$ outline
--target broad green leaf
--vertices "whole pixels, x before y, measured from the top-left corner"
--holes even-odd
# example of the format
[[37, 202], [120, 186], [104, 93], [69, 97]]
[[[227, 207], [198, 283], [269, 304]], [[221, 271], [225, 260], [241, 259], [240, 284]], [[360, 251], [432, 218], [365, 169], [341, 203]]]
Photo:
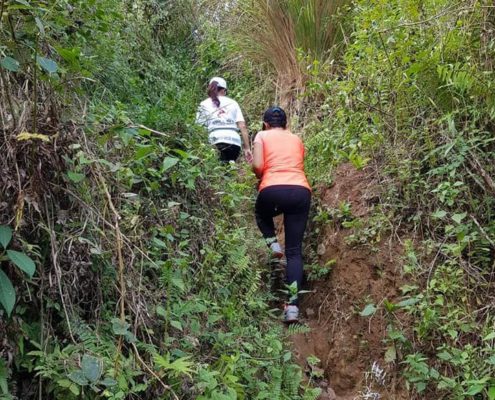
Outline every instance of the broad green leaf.
[[76, 48], [69, 49], [60, 47], [56, 47], [56, 49], [59, 55], [66, 61], [71, 64], [76, 64], [78, 60], [77, 59], [78, 56], [80, 51]]
[[384, 359], [386, 363], [390, 363], [396, 360], [397, 356], [396, 351], [396, 349], [394, 345], [391, 345], [387, 350], [385, 354]]
[[467, 213], [463, 213], [459, 214], [455, 214], [451, 217], [456, 223], [460, 224], [462, 221], [467, 215]]
[[184, 159], [185, 159], [189, 158], [190, 154], [180, 149], [174, 149], [173, 152], [174, 152], [180, 156]]
[[50, 74], [57, 72], [58, 68], [58, 66], [56, 62], [55, 61], [45, 57], [37, 56], [36, 58], [38, 65], [39, 65], [46, 71]]
[[57, 381], [57, 384], [61, 387], [65, 388], [69, 388], [73, 383], [68, 379], [61, 379]]
[[10, 280], [4, 272], [0, 269], [0, 303], [4, 308], [9, 316], [10, 316], [15, 304], [16, 298], [15, 292], [12, 284]]
[[117, 381], [110, 377], [107, 377], [100, 381], [100, 385], [101, 384], [108, 387], [116, 386], [117, 385]]
[[185, 289], [185, 285], [184, 281], [181, 277], [177, 277], [177, 276], [171, 279], [172, 284], [176, 287], [182, 291], [186, 290]]
[[417, 389], [418, 393], [422, 393], [426, 388], [427, 386], [426, 382], [417, 382], [416, 384], [415, 382], [416, 391]]
[[495, 331], [494, 331], [483, 338], [484, 341], [489, 341], [495, 339]]
[[377, 310], [377, 309], [374, 304], [369, 304], [360, 312], [360, 316], [366, 317], [369, 316], [374, 315]]
[[28, 1], [24, 0], [16, 0], [16, 2], [24, 5], [29, 7], [31, 6]]
[[7, 246], [10, 242], [12, 238], [12, 230], [9, 226], [5, 225], [0, 225], [0, 243], [5, 250]]
[[412, 297], [413, 298], [408, 298], [403, 300], [396, 304], [397, 307], [405, 307], [410, 306], [416, 304], [420, 301], [418, 298]]
[[172, 157], [166, 157], [163, 161], [163, 172], [164, 172], [176, 165], [178, 163], [179, 159]]
[[68, 177], [72, 182], [77, 183], [81, 182], [85, 177], [85, 175], [84, 174], [71, 171], [68, 171], [67, 174]]
[[123, 335], [127, 334], [130, 324], [124, 321], [124, 322], [117, 318], [113, 318], [112, 321], [112, 329], [114, 334], [119, 335]]
[[165, 242], [160, 239], [155, 237], [154, 239], [153, 237], [153, 242], [157, 247], [162, 248], [166, 248], [167, 246]]
[[160, 305], [159, 304], [156, 308], [156, 311], [157, 315], [161, 316], [161, 317], [165, 318], [167, 317], [167, 313], [164, 307]]
[[482, 392], [485, 387], [485, 385], [481, 384], [472, 384], [464, 394], [469, 396], [473, 396]]
[[80, 391], [79, 387], [75, 384], [71, 384], [69, 387], [69, 389], [75, 396], [79, 396], [80, 392]]
[[103, 371], [103, 366], [99, 359], [95, 357], [87, 355], [83, 355], [81, 364], [81, 368], [87, 380], [93, 383], [97, 382], [101, 376]]
[[448, 352], [445, 350], [444, 350], [436, 355], [441, 360], [448, 361], [452, 359], [452, 355]]
[[7, 255], [10, 260], [11, 261], [31, 278], [34, 274], [36, 269], [34, 261], [29, 257], [25, 254], [20, 252], [11, 250], [7, 250]]
[[151, 146], [143, 146], [138, 149], [135, 154], [134, 158], [135, 160], [139, 160], [145, 157], [154, 151], [154, 147], [150, 145]]
[[180, 321], [172, 320], [170, 323], [172, 327], [173, 327], [181, 331], [183, 330], [183, 329], [182, 325]]
[[68, 378], [74, 382], [75, 383], [81, 386], [85, 386], [89, 384], [89, 382], [82, 370], [77, 370], [68, 374]]
[[0, 66], [12, 72], [16, 72], [19, 70], [19, 66], [20, 66], [19, 62], [13, 58], [8, 56], [3, 58], [0, 61]]
[[129, 144], [130, 140], [138, 134], [138, 131], [134, 128], [122, 128], [117, 131], [118, 134], [126, 146]]
[[45, 31], [44, 26], [40, 18], [39, 17], [35, 17], [35, 22], [42, 36], [46, 35], [45, 34]]
[[127, 342], [131, 343], [135, 343], [137, 340], [136, 336], [131, 332], [129, 330], [124, 336]]
[[491, 400], [495, 400], [495, 386], [493, 386], [488, 389], [488, 399]]
[[207, 324], [213, 324], [222, 319], [224, 317], [220, 314], [209, 314], [207, 322], [209, 323]]
[[432, 214], [432, 217], [435, 218], [440, 219], [444, 218], [447, 214], [447, 212], [443, 210], [438, 210]]

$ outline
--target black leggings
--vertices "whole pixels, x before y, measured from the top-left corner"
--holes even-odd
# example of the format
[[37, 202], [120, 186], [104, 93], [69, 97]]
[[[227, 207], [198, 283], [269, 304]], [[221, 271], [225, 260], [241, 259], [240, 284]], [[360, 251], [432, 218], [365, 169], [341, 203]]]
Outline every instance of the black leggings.
[[216, 146], [220, 153], [220, 161], [224, 162], [235, 161], [236, 161], [240, 154], [241, 149], [240, 146], [232, 144], [224, 143], [217, 143]]
[[[285, 244], [285, 253], [287, 260], [286, 283], [289, 285], [296, 281], [298, 290], [301, 290], [303, 277], [302, 243], [309, 213], [311, 198], [311, 192], [306, 187], [295, 185], [278, 185], [267, 187], [260, 192], [257, 198], [255, 209], [257, 224], [265, 239], [271, 239], [276, 237], [273, 217], [279, 214], [284, 214]], [[297, 299], [291, 303], [297, 305]]]

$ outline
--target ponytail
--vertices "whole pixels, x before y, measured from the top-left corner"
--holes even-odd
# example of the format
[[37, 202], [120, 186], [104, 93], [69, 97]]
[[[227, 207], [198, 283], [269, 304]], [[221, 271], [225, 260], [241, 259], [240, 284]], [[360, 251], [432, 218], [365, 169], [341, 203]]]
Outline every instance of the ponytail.
[[217, 108], [220, 107], [220, 101], [218, 97], [218, 93], [220, 89], [217, 81], [213, 81], [209, 84], [207, 92], [213, 103]]

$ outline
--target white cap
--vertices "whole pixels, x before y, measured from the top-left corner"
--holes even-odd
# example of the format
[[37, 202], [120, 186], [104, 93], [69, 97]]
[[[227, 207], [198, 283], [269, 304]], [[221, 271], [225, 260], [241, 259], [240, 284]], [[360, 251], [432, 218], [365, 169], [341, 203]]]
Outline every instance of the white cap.
[[213, 77], [210, 81], [209, 83], [211, 84], [214, 81], [216, 81], [218, 85], [218, 87], [222, 88], [227, 89], [227, 85], [226, 80], [220, 77]]

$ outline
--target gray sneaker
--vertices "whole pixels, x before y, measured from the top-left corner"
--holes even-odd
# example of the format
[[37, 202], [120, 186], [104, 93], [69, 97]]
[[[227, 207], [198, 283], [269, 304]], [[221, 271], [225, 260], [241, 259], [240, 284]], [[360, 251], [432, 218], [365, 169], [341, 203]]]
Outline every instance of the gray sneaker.
[[298, 320], [299, 310], [297, 306], [293, 305], [286, 305], [284, 309], [284, 322], [287, 323], [293, 323], [298, 322]]
[[281, 259], [284, 255], [283, 251], [279, 243], [277, 242], [275, 242], [270, 245], [270, 248], [272, 252], [272, 257], [276, 258], [277, 259]]

